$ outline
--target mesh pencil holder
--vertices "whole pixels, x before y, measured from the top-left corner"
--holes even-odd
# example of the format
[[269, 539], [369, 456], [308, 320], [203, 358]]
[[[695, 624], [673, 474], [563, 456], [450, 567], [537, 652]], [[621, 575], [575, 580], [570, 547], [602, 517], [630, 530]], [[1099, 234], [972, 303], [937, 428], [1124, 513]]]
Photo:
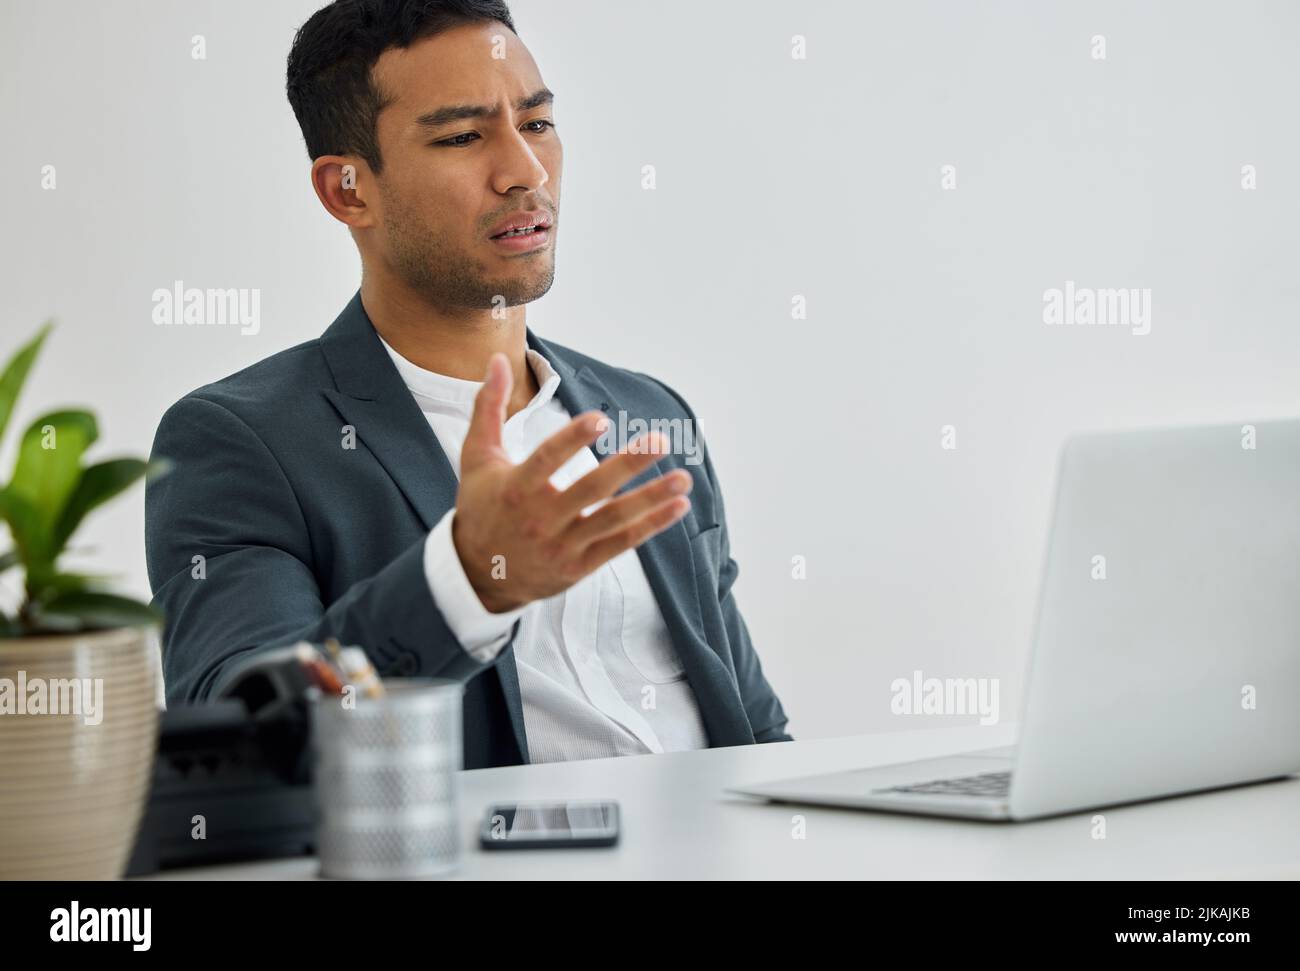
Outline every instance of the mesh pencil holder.
[[380, 698], [356, 697], [354, 707], [346, 707], [341, 696], [321, 695], [313, 705], [313, 745], [316, 759], [315, 784], [320, 817], [318, 848], [322, 877], [348, 879], [414, 879], [446, 875], [458, 867], [461, 847], [457, 774], [462, 764], [462, 685], [455, 681], [435, 679], [396, 679], [382, 682], [386, 693]]

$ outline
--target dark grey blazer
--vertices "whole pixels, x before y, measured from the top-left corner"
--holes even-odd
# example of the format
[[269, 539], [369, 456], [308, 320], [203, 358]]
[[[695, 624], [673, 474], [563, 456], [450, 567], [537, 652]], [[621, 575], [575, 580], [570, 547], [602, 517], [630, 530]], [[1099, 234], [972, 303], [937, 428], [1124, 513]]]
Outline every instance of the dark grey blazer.
[[[423, 571], [422, 548], [428, 531], [454, 503], [458, 482], [435, 436], [377, 337], [357, 294], [321, 338], [298, 345], [185, 396], [165, 412], [156, 435], [152, 456], [170, 459], [174, 470], [147, 485], [146, 548], [154, 603], [164, 614], [164, 668], [169, 701], [209, 699], [232, 658], [305, 639], [316, 643], [330, 637], [363, 647], [382, 675], [450, 677], [464, 682], [464, 766], [472, 768], [527, 762], [528, 749], [512, 640], [491, 664], [473, 661], [453, 636], [432, 597]], [[694, 476], [691, 511], [637, 550], [677, 648], [713, 747], [786, 740], [787, 715], [765, 677], [731, 590], [739, 569], [730, 554], [722, 495], [706, 450], [703, 464], [688, 465], [680, 454], [666, 455], [626, 488], [680, 466]], [[557, 397], [573, 415], [594, 408], [641, 418], [695, 418], [684, 400], [654, 378], [607, 365], [558, 345], [543, 343], [529, 330], [526, 340], [562, 375]], [[344, 425], [355, 427], [356, 449], [344, 449]], [[195, 555], [204, 557], [205, 578], [193, 578]]]

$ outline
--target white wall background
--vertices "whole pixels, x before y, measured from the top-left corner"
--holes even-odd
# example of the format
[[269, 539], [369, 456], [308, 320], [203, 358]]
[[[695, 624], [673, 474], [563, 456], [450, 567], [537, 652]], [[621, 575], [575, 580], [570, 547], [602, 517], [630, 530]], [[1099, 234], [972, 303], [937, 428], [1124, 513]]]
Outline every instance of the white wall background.
[[[539, 334], [668, 380], [700, 414], [727, 496], [741, 608], [799, 737], [921, 727], [889, 712], [889, 681], [919, 668], [936, 677], [1002, 677], [1003, 718], [1015, 718], [1046, 530], [1055, 448], [1070, 429], [1300, 414], [1300, 273], [1297, 5], [1287, 2], [1044, 3], [658, 2], [515, 0], [511, 9], [552, 90], [566, 158], [556, 287], [528, 315]], [[358, 286], [358, 261], [347, 234], [319, 208], [282, 80], [289, 42], [315, 0], [4, 0], [0, 5], [0, 178], [6, 202], [0, 250], [5, 355], [50, 315], [60, 322], [20, 407], [24, 423], [52, 405], [91, 404], [102, 418], [101, 454], [147, 452], [161, 412], [184, 392], [321, 332]], [[179, 278], [189, 286], [261, 288], [262, 332], [153, 326], [151, 293]], [[1082, 286], [1152, 288], [1152, 332], [1044, 326], [1041, 294], [1069, 279]], [[140, 488], [81, 535], [128, 590], [147, 595]], [[790, 59], [791, 35], [807, 36], [807, 61]], [[809, 319], [791, 320], [792, 295], [807, 295]], [[1242, 191], [1241, 166], [1257, 165], [1258, 190]], [[958, 450], [939, 448], [943, 424], [957, 426]], [[957, 190], [940, 190], [943, 164], [957, 165]], [[657, 166], [658, 189], [640, 188], [642, 165]], [[807, 580], [791, 579], [791, 556], [807, 557]], [[57, 190], [40, 188], [44, 164], [56, 165]], [[205, 35], [207, 60], [191, 59], [193, 35]], [[1094, 34], [1106, 35], [1107, 59], [1091, 58]]]

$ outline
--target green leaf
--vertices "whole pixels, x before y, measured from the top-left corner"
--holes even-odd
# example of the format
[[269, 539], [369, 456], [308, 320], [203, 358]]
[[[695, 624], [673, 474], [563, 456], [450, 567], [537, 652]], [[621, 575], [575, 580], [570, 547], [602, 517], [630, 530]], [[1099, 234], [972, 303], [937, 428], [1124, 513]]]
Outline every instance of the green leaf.
[[11, 550], [3, 554], [0, 554], [0, 572], [3, 572], [17, 565], [20, 561], [18, 550]]
[[44, 530], [36, 507], [22, 496], [14, 494], [11, 489], [0, 490], [0, 516], [8, 525], [16, 546], [19, 559], [30, 573], [51, 569], [53, 560], [47, 553], [48, 532]]
[[26, 584], [28, 600], [38, 605], [50, 602], [69, 593], [101, 589], [113, 578], [105, 575], [47, 571], [28, 571]]
[[18, 350], [0, 373], [0, 440], [1, 440], [30, 369], [52, 327], [52, 322], [46, 322], [30, 342]]
[[155, 624], [162, 618], [151, 606], [132, 599], [106, 593], [81, 590], [62, 594], [46, 602], [29, 604], [27, 626], [29, 630], [55, 630], [59, 631], [101, 629]]
[[57, 556], [59, 545], [54, 542], [55, 528], [62, 510], [81, 476], [81, 460], [86, 450], [99, 436], [95, 417], [87, 411], [69, 410], [50, 413], [39, 418], [29, 427], [22, 440], [12, 480], [8, 487], [9, 497], [22, 499], [35, 510], [37, 534], [29, 537], [29, 548], [46, 561]]
[[52, 536], [52, 546], [56, 553], [61, 551], [88, 512], [124, 491], [142, 476], [155, 477], [165, 472], [170, 464], [160, 460], [149, 463], [134, 458], [122, 458], [103, 462], [84, 469], [76, 485], [63, 508]]

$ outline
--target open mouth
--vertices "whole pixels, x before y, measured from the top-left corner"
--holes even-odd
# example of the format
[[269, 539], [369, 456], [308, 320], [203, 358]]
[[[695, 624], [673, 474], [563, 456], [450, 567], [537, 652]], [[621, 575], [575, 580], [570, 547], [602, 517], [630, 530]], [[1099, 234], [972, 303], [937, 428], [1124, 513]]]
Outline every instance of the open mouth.
[[492, 236], [491, 239], [499, 239], [516, 237], [532, 235], [537, 232], [544, 231], [546, 227], [535, 225], [512, 230]]

